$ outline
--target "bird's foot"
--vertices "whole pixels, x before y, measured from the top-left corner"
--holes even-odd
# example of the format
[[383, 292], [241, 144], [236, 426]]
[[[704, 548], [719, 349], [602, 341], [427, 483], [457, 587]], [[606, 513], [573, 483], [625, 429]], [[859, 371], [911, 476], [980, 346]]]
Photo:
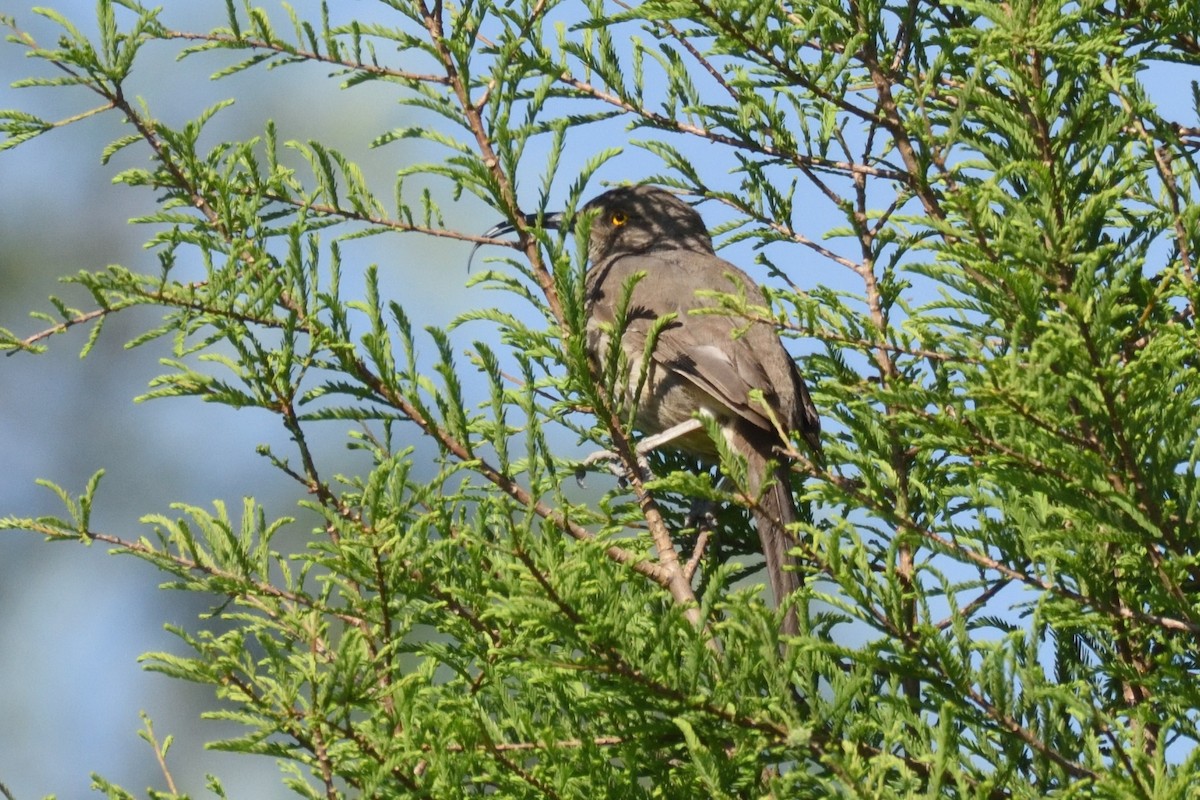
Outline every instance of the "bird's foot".
[[678, 540], [683, 553], [691, 552], [684, 565], [684, 573], [686, 578], [690, 583], [703, 560], [711, 537], [716, 526], [716, 515], [717, 503], [705, 500], [694, 500], [690, 506], [684, 520], [684, 526]]
[[711, 531], [715, 529], [717, 522], [716, 516], [717, 504], [711, 500], [697, 499], [692, 501], [684, 520], [684, 528], [699, 531]]
[[700, 419], [692, 418], [651, 436], [647, 436], [639, 442], [636, 448], [639, 456], [643, 456], [659, 447], [683, 436], [703, 428], [703, 424]]
[[[636, 445], [635, 452], [642, 480], [648, 479], [651, 474], [646, 456], [659, 447], [677, 438], [702, 428], [702, 422], [697, 419], [691, 419], [653, 435], [644, 438]], [[586, 456], [576, 469], [575, 476], [579, 485], [583, 486], [585, 474], [599, 463], [604, 463], [607, 470], [616, 476], [622, 487], [628, 483], [629, 477], [626, 467], [618, 454], [608, 450], [601, 450]]]
[[[622, 487], [628, 484], [629, 480], [628, 471], [622, 459], [617, 453], [607, 450], [601, 450], [590, 454], [582, 460], [575, 470], [575, 477], [579, 486], [583, 487], [586, 474], [600, 464], [609, 472], [615, 476]], [[639, 470], [643, 479], [648, 478], [650, 474], [649, 465], [644, 455], [638, 451], [637, 456]]]

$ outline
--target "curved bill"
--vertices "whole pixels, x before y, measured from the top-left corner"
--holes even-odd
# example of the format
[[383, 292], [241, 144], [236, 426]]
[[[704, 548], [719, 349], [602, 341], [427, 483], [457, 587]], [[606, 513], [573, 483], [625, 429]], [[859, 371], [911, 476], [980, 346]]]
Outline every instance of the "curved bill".
[[[482, 236], [489, 239], [494, 239], [517, 231], [517, 227], [511, 222], [506, 221], [497, 224], [483, 233]], [[548, 230], [560, 228], [563, 218], [563, 212], [544, 214], [541, 220], [541, 227]], [[473, 247], [469, 255], [467, 266], [468, 273], [478, 248], [490, 242], [477, 242]], [[527, 214], [522, 218], [527, 226], [535, 226], [539, 222], [536, 214]]]

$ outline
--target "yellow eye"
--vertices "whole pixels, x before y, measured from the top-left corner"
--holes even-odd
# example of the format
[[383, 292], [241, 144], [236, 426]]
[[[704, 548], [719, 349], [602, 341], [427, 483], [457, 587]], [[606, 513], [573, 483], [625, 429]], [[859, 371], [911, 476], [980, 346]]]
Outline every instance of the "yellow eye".
[[623, 225], [627, 222], [628, 218], [625, 212], [621, 211], [614, 211], [611, 216], [610, 219], [611, 224], [615, 227], [619, 227]]

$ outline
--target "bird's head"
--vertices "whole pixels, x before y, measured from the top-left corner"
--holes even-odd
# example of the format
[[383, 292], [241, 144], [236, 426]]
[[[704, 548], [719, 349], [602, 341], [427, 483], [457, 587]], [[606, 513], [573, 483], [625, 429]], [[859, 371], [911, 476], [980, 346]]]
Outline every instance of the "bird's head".
[[[637, 185], [614, 188], [587, 202], [575, 219], [590, 219], [589, 260], [594, 265], [615, 255], [635, 254], [657, 249], [680, 249], [710, 253], [714, 252], [711, 238], [699, 214], [690, 206], [673, 194], [656, 186]], [[566, 220], [562, 212], [543, 215], [542, 226], [549, 229], [562, 228]], [[516, 226], [506, 221], [487, 231], [484, 236], [492, 238], [513, 232]], [[536, 215], [527, 215], [525, 221], [531, 225], [536, 224]]]
[[593, 265], [615, 255], [632, 254], [667, 248], [713, 253], [712, 240], [699, 214], [689, 205], [670, 192], [654, 186], [639, 185], [612, 189], [598, 196], [583, 207], [582, 216], [591, 218], [589, 246], [589, 259]]

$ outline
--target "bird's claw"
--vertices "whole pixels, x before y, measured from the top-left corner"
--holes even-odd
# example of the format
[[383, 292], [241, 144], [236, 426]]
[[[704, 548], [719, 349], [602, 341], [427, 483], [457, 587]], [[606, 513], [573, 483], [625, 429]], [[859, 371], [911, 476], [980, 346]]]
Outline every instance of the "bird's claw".
[[[629, 483], [629, 474], [623, 461], [617, 453], [606, 450], [601, 450], [590, 454], [582, 460], [575, 470], [575, 478], [580, 487], [584, 486], [584, 479], [587, 472], [592, 470], [598, 464], [603, 463], [606, 470], [615, 476], [622, 487]], [[647, 479], [650, 474], [649, 465], [645, 455], [639, 450], [636, 455], [640, 473], [643, 479]]]
[[700, 531], [710, 531], [715, 529], [717, 523], [716, 514], [717, 505], [711, 500], [697, 499], [692, 502], [684, 519], [684, 528]]
[[[635, 454], [643, 480], [648, 479], [651, 474], [647, 458], [647, 454], [659, 447], [687, 434], [691, 433], [702, 428], [702, 422], [698, 419], [689, 419], [666, 430], [642, 439], [635, 448]], [[575, 470], [575, 477], [581, 488], [584, 484], [584, 476], [589, 469], [598, 462], [606, 462], [608, 471], [615, 475], [622, 486], [628, 485], [629, 476], [621, 457], [612, 451], [602, 450], [588, 455]]]

